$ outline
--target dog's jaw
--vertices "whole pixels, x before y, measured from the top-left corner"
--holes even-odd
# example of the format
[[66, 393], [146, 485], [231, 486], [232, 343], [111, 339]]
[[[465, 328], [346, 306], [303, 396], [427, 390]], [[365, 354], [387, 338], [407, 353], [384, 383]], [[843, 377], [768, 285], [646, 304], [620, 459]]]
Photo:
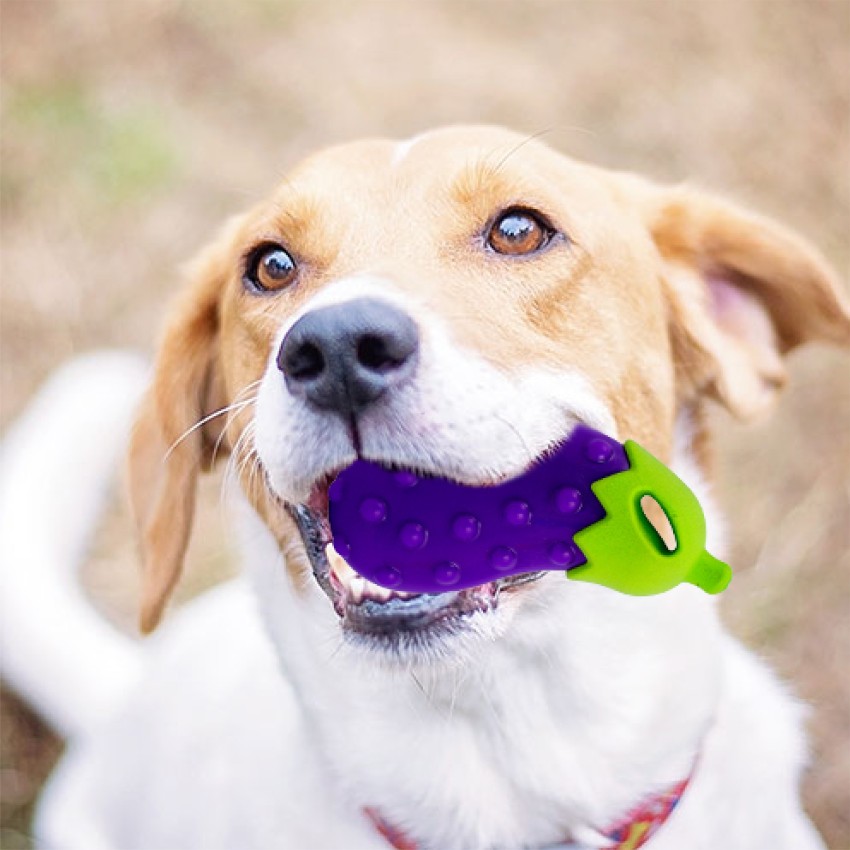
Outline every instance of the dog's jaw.
[[[248, 563], [261, 588], [260, 606], [282, 663], [293, 680], [339, 783], [354, 806], [374, 805], [394, 822], [405, 824], [411, 836], [432, 846], [496, 847], [546, 844], [611, 822], [656, 781], [659, 786], [686, 776], [711, 724], [719, 692], [720, 630], [713, 601], [694, 588], [683, 587], [661, 597], [635, 600], [602, 588], [568, 582], [554, 573], [509, 599], [450, 644], [435, 642], [429, 654], [409, 655], [407, 664], [387, 663], [387, 656], [343, 641], [336, 615], [315, 583], [306, 593], [297, 594], [284, 569], [280, 552], [265, 526], [253, 515], [246, 530]], [[712, 546], [717, 546], [715, 511], [689, 456], [678, 456], [674, 466], [702, 498], [707, 509]], [[475, 774], [474, 786], [463, 778]]]
[[544, 573], [537, 572], [507, 578], [457, 592], [429, 593], [409, 593], [390, 590], [374, 584], [358, 574], [334, 549], [327, 515], [327, 481], [324, 477], [312, 492], [307, 504], [289, 504], [287, 509], [297, 528], [315, 581], [328, 598], [340, 620], [343, 635], [350, 644], [372, 655], [409, 665], [418, 661], [431, 661], [451, 653], [450, 649], [463, 634], [479, 628], [478, 619], [494, 615], [504, 595], [539, 579]]

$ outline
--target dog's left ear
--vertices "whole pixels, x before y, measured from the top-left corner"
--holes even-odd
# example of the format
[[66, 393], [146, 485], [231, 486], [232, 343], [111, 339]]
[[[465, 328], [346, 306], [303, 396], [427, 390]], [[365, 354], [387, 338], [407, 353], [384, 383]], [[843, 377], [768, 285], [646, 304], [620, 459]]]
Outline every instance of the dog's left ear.
[[128, 460], [130, 502], [141, 541], [142, 569], [142, 596], [140, 610], [140, 628], [145, 634], [153, 630], [161, 619], [166, 604], [180, 576], [192, 526], [199, 473], [210, 467], [218, 455], [227, 455], [222, 432], [224, 417], [213, 416], [225, 403], [219, 348], [219, 306], [227, 275], [226, 250], [230, 242], [224, 236], [199, 255], [190, 272], [190, 283], [174, 304], [157, 352], [153, 380], [140, 408], [131, 437]]
[[780, 356], [804, 342], [820, 340], [850, 346], [850, 306], [838, 280], [822, 256], [804, 240], [778, 224], [706, 194], [688, 189], [665, 189], [643, 186], [644, 215], [663, 261], [663, 280], [670, 308], [671, 339], [676, 353], [680, 402], [707, 391], [740, 418], [752, 418], [770, 409], [787, 376]]

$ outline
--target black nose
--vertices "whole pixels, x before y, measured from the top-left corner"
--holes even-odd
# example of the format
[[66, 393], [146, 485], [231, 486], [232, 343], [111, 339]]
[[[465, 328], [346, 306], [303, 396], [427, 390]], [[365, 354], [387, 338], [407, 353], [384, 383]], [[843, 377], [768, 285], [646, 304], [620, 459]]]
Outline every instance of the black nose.
[[291, 393], [303, 397], [317, 407], [334, 411], [347, 418], [361, 411], [382, 396], [388, 389], [405, 381], [415, 370], [419, 344], [418, 330], [412, 319], [400, 310], [380, 300], [363, 298], [310, 311], [295, 323], [283, 340], [276, 360]]

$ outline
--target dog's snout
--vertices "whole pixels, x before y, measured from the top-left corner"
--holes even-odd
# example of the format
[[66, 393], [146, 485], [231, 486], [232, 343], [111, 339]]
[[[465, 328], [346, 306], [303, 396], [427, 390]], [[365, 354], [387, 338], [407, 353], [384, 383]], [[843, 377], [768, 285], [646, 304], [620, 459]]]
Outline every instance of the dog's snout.
[[419, 346], [419, 334], [415, 322], [401, 310], [380, 300], [364, 298], [311, 311], [298, 320], [285, 336], [276, 360], [290, 391], [316, 406], [348, 417], [359, 412], [382, 396], [388, 389], [406, 381], [415, 369]]

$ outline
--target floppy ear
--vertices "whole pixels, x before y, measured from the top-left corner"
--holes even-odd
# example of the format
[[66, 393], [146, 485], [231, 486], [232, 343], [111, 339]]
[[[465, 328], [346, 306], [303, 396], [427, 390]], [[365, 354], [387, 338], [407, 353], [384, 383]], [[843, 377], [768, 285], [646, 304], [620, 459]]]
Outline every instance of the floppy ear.
[[686, 189], [654, 190], [647, 194], [648, 225], [664, 262], [664, 280], [671, 311], [671, 332], [679, 376], [680, 401], [707, 391], [740, 418], [752, 418], [770, 408], [787, 376], [780, 356], [804, 342], [820, 340], [850, 346], [850, 306], [838, 280], [823, 258], [811, 245], [782, 226], [704, 193]]
[[198, 473], [212, 465], [216, 455], [228, 453], [223, 443], [223, 416], [203, 424], [203, 420], [224, 405], [224, 393], [219, 360], [219, 301], [226, 279], [224, 239], [204, 251], [193, 266], [190, 284], [175, 304], [165, 329], [156, 358], [153, 381], [141, 405], [131, 437], [128, 461], [130, 499], [134, 518], [140, 533], [143, 565], [140, 629], [147, 634], [159, 623], [170, 595], [180, 575], [192, 525]]

